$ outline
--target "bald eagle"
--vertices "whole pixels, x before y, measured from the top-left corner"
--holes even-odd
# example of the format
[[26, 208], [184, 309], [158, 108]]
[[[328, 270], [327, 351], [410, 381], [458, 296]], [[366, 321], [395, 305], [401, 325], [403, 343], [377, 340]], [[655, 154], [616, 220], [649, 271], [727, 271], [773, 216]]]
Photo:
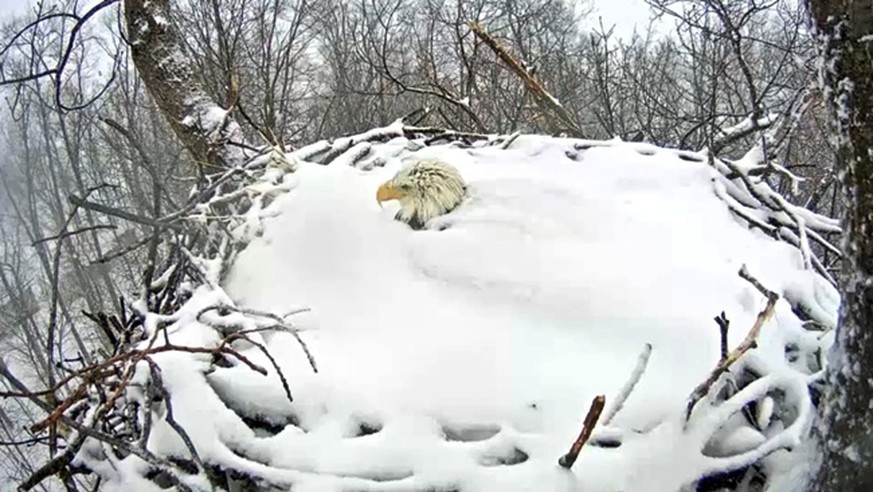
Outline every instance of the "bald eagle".
[[436, 160], [421, 160], [402, 169], [390, 180], [382, 184], [378, 189], [376, 197], [379, 204], [385, 201], [398, 200], [401, 207], [394, 219], [407, 223], [414, 230], [423, 229], [429, 220], [452, 211], [459, 205], [466, 193], [466, 184], [457, 169], [447, 163]]

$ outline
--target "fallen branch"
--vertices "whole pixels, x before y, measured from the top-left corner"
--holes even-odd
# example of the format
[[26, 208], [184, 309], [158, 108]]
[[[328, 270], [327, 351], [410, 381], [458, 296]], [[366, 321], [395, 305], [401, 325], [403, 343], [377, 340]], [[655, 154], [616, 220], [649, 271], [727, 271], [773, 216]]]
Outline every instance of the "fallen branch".
[[563, 456], [559, 459], [558, 464], [565, 469], [570, 470], [577, 459], [582, 448], [590, 437], [604, 407], [605, 403], [605, 395], [598, 395], [593, 399], [588, 412], [584, 420], [583, 426], [578, 437], [571, 447], [568, 453]]

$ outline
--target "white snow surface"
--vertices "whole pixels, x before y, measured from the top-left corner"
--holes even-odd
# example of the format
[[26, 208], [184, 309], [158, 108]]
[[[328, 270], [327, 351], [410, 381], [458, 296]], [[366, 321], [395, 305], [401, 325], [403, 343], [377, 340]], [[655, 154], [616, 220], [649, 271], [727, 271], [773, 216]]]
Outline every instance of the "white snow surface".
[[[713, 190], [711, 170], [704, 163], [682, 161], [674, 151], [622, 142], [581, 151], [575, 161], [567, 156], [571, 140], [521, 135], [509, 149], [428, 147], [413, 153], [405, 149], [402, 137], [382, 147], [387, 165], [366, 171], [343, 165], [321, 166], [303, 161], [285, 180], [296, 187], [273, 202], [263, 233], [238, 256], [223, 287], [238, 306], [280, 313], [307, 306], [312, 311], [290, 317], [317, 360], [319, 373], [313, 373], [296, 341], [289, 333], [263, 333], [263, 339], [288, 378], [295, 403], [288, 402], [273, 370], [264, 378], [243, 365], [214, 369], [207, 381], [230, 407], [280, 423], [284, 415], [295, 414], [297, 422], [274, 436], [253, 434], [196, 376], [206, 367], [183, 363], [189, 354], [162, 354], [166, 385], [189, 385], [187, 401], [174, 401], [175, 420], [187, 427], [203, 458], [295, 484], [294, 490], [632, 491], [674, 491], [718, 465], [700, 452], [720, 423], [681, 432], [687, 396], [710, 372], [719, 359], [719, 332], [712, 318], [723, 310], [731, 322], [730, 345], [740, 343], [766, 300], [736, 273], [743, 264], [769, 289], [822, 301], [821, 310], [835, 316], [838, 299], [831, 286], [804, 268], [799, 250], [748, 229], [734, 218]], [[396, 208], [377, 206], [375, 190], [411, 158], [439, 158], [457, 167], [468, 183], [469, 196], [456, 211], [436, 220], [430, 230], [414, 231], [393, 219]], [[593, 396], [604, 394], [608, 406], [629, 377], [646, 342], [653, 346], [648, 368], [611, 425], [596, 432], [624, 435], [620, 449], [585, 446], [570, 473], [556, 466], [575, 438]], [[756, 355], [783, 381], [795, 372], [784, 356], [785, 339], [814, 342], [784, 300], [778, 303], [775, 317], [763, 327]], [[188, 322], [170, 337], [178, 344], [215, 338], [190, 317], [215, 299], [205, 294], [179, 318]], [[164, 453], [185, 454], [182, 442], [169, 428], [156, 425], [150, 446]], [[739, 430], [724, 447], [744, 452], [771, 435]], [[240, 352], [267, 369], [272, 365], [257, 349], [241, 347]], [[525, 462], [506, 465], [499, 462], [519, 453], [529, 456]], [[357, 437], [361, 422], [380, 431]], [[227, 449], [250, 458], [244, 464]]]

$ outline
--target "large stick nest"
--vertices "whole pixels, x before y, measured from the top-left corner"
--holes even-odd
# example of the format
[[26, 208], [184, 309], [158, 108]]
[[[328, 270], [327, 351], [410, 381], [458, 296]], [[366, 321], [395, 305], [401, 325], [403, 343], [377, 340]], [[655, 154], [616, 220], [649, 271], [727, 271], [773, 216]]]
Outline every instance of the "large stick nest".
[[[77, 369], [44, 392], [19, 396], [40, 398], [52, 393], [57, 403], [46, 418], [30, 427], [33, 433], [48, 432], [59, 437], [60, 451], [21, 486], [28, 490], [54, 474], [66, 480], [75, 473], [96, 473], [107, 480], [116, 476], [118, 463], [133, 455], [141, 461], [140, 476], [157, 484], [185, 490], [265, 486], [290, 487], [293, 474], [277, 480], [246, 467], [204, 459], [188, 432], [174, 420], [174, 390], [166, 384], [161, 356], [170, 353], [190, 355], [203, 363], [203, 379], [215, 367], [238, 366], [259, 374], [273, 376], [288, 401], [293, 401], [293, 382], [286, 379], [262, 335], [275, 330], [292, 334], [300, 346], [299, 356], [317, 372], [317, 354], [311, 354], [293, 321], [294, 313], [257, 312], [235, 304], [224, 292], [220, 282], [237, 255], [263, 228], [262, 219], [272, 214], [271, 202], [294, 187], [289, 179], [300, 160], [368, 169], [386, 164], [373, 147], [393, 139], [406, 139], [400, 150], [413, 150], [430, 145], [510, 147], [519, 135], [487, 135], [408, 125], [401, 120], [387, 127], [331, 141], [322, 141], [291, 151], [273, 146], [250, 151], [248, 161], [238, 167], [203, 176], [183, 209], [149, 223], [155, 232], [149, 240], [150, 262], [145, 271], [146, 286], [140, 299], [121, 301], [117, 312], [89, 314], [111, 341], [113, 349], [102, 361]], [[782, 418], [783, 429], [752, 451], [732, 456], [713, 457], [706, 475], [731, 478], [736, 483], [760, 472], [759, 461], [775, 451], [796, 445], [806, 429], [812, 405], [807, 386], [819, 384], [821, 365], [818, 352], [811, 376], [793, 377], [770, 373], [753, 355], [756, 335], [771, 314], [779, 295], [768, 291], [747, 272], [741, 272], [769, 301], [743, 345], [730, 352], [726, 347], [711, 376], [691, 393], [683, 433], [690, 445], [705, 449], [723, 426], [737, 415], [745, 415], [745, 425], [757, 428]], [[790, 204], [770, 187], [763, 176], [777, 170], [767, 167], [741, 169], [736, 163], [705, 154], [676, 151], [680, 158], [712, 166], [714, 191], [738, 218], [801, 251], [805, 266], [832, 281], [828, 268], [819, 260], [818, 251], [839, 252], [826, 237], [840, 231], [835, 221]], [[568, 469], [584, 444], [619, 448], [626, 434], [608, 425], [643, 372], [651, 347], [647, 348], [626, 389], [611, 406], [601, 429], [591, 433], [604, 402], [586, 420], [585, 428], [562, 463]], [[161, 456], [150, 450], [149, 439], [158, 420], [172, 428], [187, 452]], [[176, 326], [193, 320], [214, 331], [213, 342], [204, 346], [183, 343], [171, 338]], [[275, 432], [294, 422], [294, 416], [265, 416], [234, 408], [244, 425]], [[572, 159], [589, 147], [619, 145], [613, 141], [568, 140]], [[789, 299], [798, 314], [819, 324], [827, 323], [800, 299]], [[110, 208], [77, 198], [76, 205], [113, 214]], [[191, 306], [193, 296], [206, 292], [211, 302]], [[255, 349], [263, 356], [258, 363], [240, 349]], [[725, 339], [728, 321], [722, 316], [716, 319]], [[503, 458], [505, 462], [523, 460], [515, 451]], [[362, 433], [377, 431], [363, 422]], [[237, 453], [238, 463], [249, 463], [244, 455]], [[647, 153], [647, 145], [639, 144], [639, 152]]]

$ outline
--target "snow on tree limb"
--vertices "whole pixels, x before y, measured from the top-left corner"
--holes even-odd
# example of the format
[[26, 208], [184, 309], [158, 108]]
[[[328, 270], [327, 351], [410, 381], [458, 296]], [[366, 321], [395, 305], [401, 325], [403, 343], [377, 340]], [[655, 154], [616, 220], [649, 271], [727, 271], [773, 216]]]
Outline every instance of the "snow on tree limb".
[[714, 191], [728, 204], [729, 208], [741, 218], [774, 238], [783, 240], [797, 247], [807, 268], [813, 269], [834, 285], [835, 281], [810, 247], [810, 241], [814, 242], [829, 252], [839, 255], [840, 250], [822, 235], [843, 232], [837, 221], [789, 203], [764, 180], [754, 179], [749, 168], [744, 168], [729, 160], [710, 156], [711, 166], [720, 173], [713, 177]]
[[243, 141], [240, 127], [230, 114], [230, 108], [222, 108], [209, 97], [195, 76], [195, 69], [184, 50], [174, 26], [168, 21], [170, 0], [124, 0], [125, 17], [131, 53], [138, 72], [175, 133], [199, 165], [219, 169], [240, 165], [246, 159], [240, 147], [229, 145], [229, 141]]
[[609, 426], [613, 419], [621, 410], [625, 402], [644, 373], [652, 352], [652, 344], [646, 343], [638, 358], [637, 364], [628, 380], [619, 392], [606, 412], [602, 422], [604, 426]]

